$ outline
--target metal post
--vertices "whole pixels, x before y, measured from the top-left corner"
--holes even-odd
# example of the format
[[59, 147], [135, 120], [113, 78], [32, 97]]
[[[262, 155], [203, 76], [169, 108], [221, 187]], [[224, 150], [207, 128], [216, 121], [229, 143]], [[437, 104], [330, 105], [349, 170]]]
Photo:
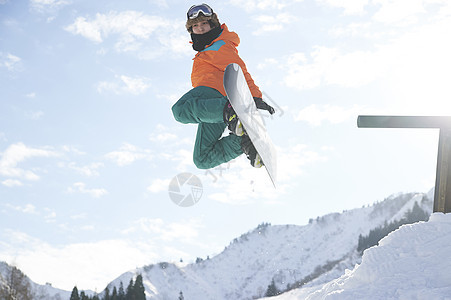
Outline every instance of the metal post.
[[441, 128], [440, 132], [438, 154], [437, 163], [436, 182], [434, 200], [434, 212], [440, 212], [447, 213], [451, 212], [451, 169], [450, 165], [451, 161], [450, 159], [451, 151], [451, 129], [445, 128]]
[[433, 212], [451, 213], [451, 116], [359, 116], [357, 122], [358, 128], [436, 128], [440, 129], [437, 163], [436, 180]]

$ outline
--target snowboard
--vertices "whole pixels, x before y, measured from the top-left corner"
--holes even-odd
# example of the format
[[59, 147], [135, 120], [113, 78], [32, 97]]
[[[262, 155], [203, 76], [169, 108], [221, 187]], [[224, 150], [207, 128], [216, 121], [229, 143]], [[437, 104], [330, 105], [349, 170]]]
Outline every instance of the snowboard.
[[238, 117], [242, 123], [246, 133], [249, 137], [256, 149], [262, 159], [264, 165], [275, 188], [276, 186], [277, 158], [276, 149], [267, 131], [262, 117], [257, 108], [243, 73], [239, 65], [235, 63], [228, 65], [225, 70], [224, 77], [224, 86], [228, 99], [230, 102]]

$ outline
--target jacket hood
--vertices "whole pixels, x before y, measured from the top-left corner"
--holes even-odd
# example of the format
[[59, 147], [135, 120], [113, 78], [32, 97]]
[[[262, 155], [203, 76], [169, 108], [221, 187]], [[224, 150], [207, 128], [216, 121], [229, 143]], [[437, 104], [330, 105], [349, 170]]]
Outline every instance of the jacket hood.
[[229, 31], [227, 26], [225, 23], [221, 25], [222, 32], [213, 42], [220, 40], [229, 41], [233, 43], [236, 48], [239, 45], [240, 41], [240, 39], [237, 33]]

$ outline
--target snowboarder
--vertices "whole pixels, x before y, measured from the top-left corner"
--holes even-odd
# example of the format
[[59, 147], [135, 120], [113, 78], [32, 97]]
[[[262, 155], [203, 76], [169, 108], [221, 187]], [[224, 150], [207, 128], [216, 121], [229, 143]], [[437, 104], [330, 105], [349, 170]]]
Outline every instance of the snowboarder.
[[[187, 13], [186, 29], [191, 35], [193, 49], [197, 52], [193, 60], [191, 79], [193, 88], [185, 94], [173, 105], [172, 110], [175, 119], [179, 122], [185, 124], [193, 123], [198, 125], [197, 134], [194, 149], [193, 160], [198, 169], [209, 169], [231, 160], [245, 153], [253, 167], [261, 167], [263, 162], [252, 144], [236, 114], [227, 99], [223, 84], [224, 70], [229, 63], [238, 63], [243, 71], [248, 85], [254, 98], [257, 108], [266, 110], [270, 113], [274, 114], [274, 109], [262, 100], [262, 93], [254, 82], [236, 48], [239, 44], [240, 40], [237, 34], [228, 30], [226, 24], [220, 24], [218, 17], [211, 7], [206, 4], [192, 6]], [[227, 126], [230, 131], [229, 135], [222, 137], [224, 131]]]

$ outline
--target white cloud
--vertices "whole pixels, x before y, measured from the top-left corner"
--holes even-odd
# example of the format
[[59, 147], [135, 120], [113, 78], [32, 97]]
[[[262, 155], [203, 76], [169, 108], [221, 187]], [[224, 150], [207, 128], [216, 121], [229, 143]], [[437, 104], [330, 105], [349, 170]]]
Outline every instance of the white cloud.
[[63, 146], [62, 147], [62, 148], [64, 152], [73, 153], [77, 155], [85, 155], [86, 153], [80, 150], [73, 146], [69, 145], [65, 145]]
[[115, 93], [116, 94], [120, 94], [121, 88], [120, 88], [118, 83], [116, 82], [106, 81], [102, 81], [98, 83], [97, 82], [96, 88], [98, 93], [111, 92]]
[[102, 81], [97, 84], [97, 91], [100, 93], [107, 92], [111, 92], [119, 95], [120, 94], [129, 93], [127, 94], [139, 95], [145, 93], [151, 85], [150, 83], [150, 79], [145, 77], [131, 77], [123, 75], [117, 76], [115, 81]]
[[[392, 30], [383, 30], [382, 36], [376, 36], [382, 31], [374, 23], [352, 24], [342, 29], [333, 31], [339, 37], [348, 36], [362, 38], [372, 43], [379, 40], [379, 43], [373, 46], [371, 51], [355, 51], [348, 53], [338, 49], [324, 51], [332, 52], [327, 63], [320, 64], [326, 53], [313, 52], [309, 61], [307, 54], [302, 54], [305, 59], [295, 62], [294, 66], [290, 66], [287, 59], [287, 68], [289, 75], [284, 81], [293, 88], [303, 89], [327, 86], [333, 84], [345, 87], [355, 87], [378, 81], [384, 86], [384, 93], [391, 94], [394, 100], [387, 105], [385, 113], [404, 114], [450, 114], [451, 108], [448, 99], [451, 92], [449, 83], [447, 83], [448, 71], [451, 66], [451, 41], [442, 37], [447, 36], [447, 30], [451, 25], [450, 16], [451, 9], [448, 13], [433, 15], [429, 18], [424, 18], [409, 30], [393, 30], [394, 26], [386, 27]], [[440, 12], [445, 7], [439, 5]], [[418, 7], [415, 12], [421, 12]]]
[[133, 233], [138, 231], [143, 232], [147, 234], [153, 235], [153, 239], [157, 239], [169, 242], [170, 241], [177, 241], [177, 240], [188, 243], [194, 243], [195, 238], [199, 236], [199, 231], [203, 226], [200, 220], [196, 219], [191, 219], [178, 222], [171, 222], [169, 223], [159, 218], [155, 219], [147, 218], [141, 218], [135, 221], [131, 227], [122, 231], [123, 234], [128, 234]]
[[324, 105], [320, 106], [313, 104], [299, 111], [295, 116], [295, 121], [303, 121], [308, 123], [313, 126], [318, 126], [327, 121], [332, 124], [336, 124], [344, 122], [353, 119], [362, 112], [362, 107], [356, 106], [349, 108], [345, 108], [340, 106], [330, 105]]
[[87, 194], [95, 198], [99, 198], [107, 194], [108, 194], [107, 190], [102, 188], [96, 188], [90, 189], [86, 188], [86, 184], [81, 182], [76, 182], [78, 183], [74, 183], [71, 187], [69, 187], [67, 191], [70, 193], [78, 193]]
[[451, 3], [447, 0], [437, 0], [432, 2], [440, 3], [441, 6], [438, 15], [440, 17], [447, 17], [451, 15]]
[[33, 92], [26, 94], [25, 97], [32, 99], [34, 99], [36, 97], [36, 93], [34, 92]]
[[[7, 230], [6, 234], [8, 243], [3, 243], [0, 253], [1, 259], [7, 261], [15, 261], [18, 267], [22, 270], [33, 280], [41, 284], [49, 281], [56, 287], [71, 291], [75, 283], [80, 290], [88, 289], [101, 290], [109, 283], [111, 279], [127, 270], [147, 264], [151, 261], [155, 261], [159, 258], [156, 253], [157, 247], [149, 242], [141, 242], [116, 239], [105, 240], [89, 243], [75, 243], [62, 246], [55, 246], [19, 231]], [[85, 225], [83, 230], [92, 230], [91, 226]]]
[[70, 217], [73, 220], [77, 220], [86, 219], [88, 215], [86, 214], [88, 213], [82, 213], [80, 214], [74, 215]]
[[52, 223], [56, 221], [56, 214], [55, 210], [49, 208], [45, 208], [42, 210], [37, 209], [34, 205], [29, 203], [21, 206], [22, 205], [13, 205], [8, 203], [4, 205], [4, 206], [9, 209], [17, 211], [25, 214], [36, 215], [41, 215], [43, 216], [43, 220], [47, 223]]
[[177, 170], [181, 171], [186, 169], [187, 166], [192, 166], [193, 164], [193, 151], [191, 150], [182, 149], [178, 151], [172, 156], [172, 160], [180, 162], [179, 163], [177, 167]]
[[29, 112], [26, 112], [25, 114], [26, 118], [33, 120], [38, 120], [42, 118], [44, 114], [44, 112], [40, 111], [33, 111]]
[[371, 6], [371, 10], [375, 7], [376, 11], [373, 16], [373, 20], [383, 23], [399, 23], [407, 25], [418, 21], [420, 15], [426, 13], [425, 5], [436, 4], [442, 5], [447, 3], [441, 0], [371, 0], [373, 1], [365, 0], [315, 0], [320, 3], [331, 7], [342, 8], [344, 9], [344, 15], [362, 15], [367, 13], [366, 8]]
[[38, 157], [55, 157], [59, 156], [59, 153], [48, 149], [41, 149], [28, 147], [22, 143], [18, 143], [9, 146], [1, 155], [0, 162], [0, 175], [7, 177], [15, 177], [27, 180], [38, 180], [39, 176], [32, 171], [19, 168], [18, 165], [24, 161], [27, 160]]
[[149, 139], [152, 141], [157, 142], [164, 142], [173, 141], [177, 139], [177, 135], [167, 132], [163, 132], [165, 133], [159, 133], [155, 135], [151, 135]]
[[282, 186], [290, 183], [293, 178], [298, 178], [304, 174], [307, 166], [316, 164], [321, 163], [327, 162], [328, 156], [322, 152], [328, 152], [323, 150], [320, 152], [307, 145], [301, 144], [296, 144], [291, 147], [287, 148], [278, 148], [279, 166], [278, 172], [279, 176], [279, 180]]
[[69, 25], [65, 29], [73, 34], [80, 35], [96, 43], [102, 43], [110, 37], [117, 37], [114, 48], [119, 52], [136, 52], [141, 59], [152, 59], [164, 54], [167, 55], [168, 51], [174, 54], [192, 54], [188, 46], [187, 48], [188, 38], [184, 29], [184, 22], [180, 21], [179, 22], [160, 16], [150, 16], [137, 11], [130, 11], [116, 12], [112, 11], [107, 14], [96, 14], [96, 18], [88, 19], [84, 17], [78, 17], [73, 24]]
[[172, 105], [177, 102], [178, 99], [180, 99], [180, 95], [184, 93], [187, 90], [193, 87], [190, 86], [192, 85], [186, 85], [184, 84], [183, 88], [179, 89], [179, 91], [171, 91], [170, 90], [171, 94], [161, 94], [157, 95], [158, 100], [159, 99], [163, 99]]
[[21, 181], [12, 179], [9, 179], [2, 181], [2, 184], [5, 186], [10, 187], [14, 187], [21, 186], [24, 184]]
[[426, 25], [404, 35], [390, 45], [386, 45], [383, 50], [392, 56], [388, 62], [391, 67], [390, 72], [387, 72], [386, 77], [388, 82], [387, 89], [390, 89], [396, 102], [392, 103], [395, 113], [409, 114], [436, 115], [447, 115], [451, 113], [451, 105], [449, 99], [451, 92], [451, 87], [449, 84], [449, 71], [451, 68], [451, 40], [445, 38], [451, 25], [451, 19], [447, 17], [435, 23]]
[[358, 87], [369, 83], [380, 77], [389, 68], [387, 60], [391, 54], [384, 49], [377, 50], [373, 52], [369, 51], [357, 51], [342, 54], [338, 48], [330, 48], [317, 46], [310, 54], [310, 59], [303, 53], [296, 53], [287, 58], [286, 68], [288, 69], [288, 74], [285, 79], [285, 83], [290, 87], [301, 90], [317, 88], [323, 85], [335, 85], [345, 87]]
[[294, 22], [297, 18], [287, 13], [280, 13], [276, 15], [261, 15], [256, 17], [255, 20], [259, 23], [258, 30], [254, 31], [253, 35], [262, 35], [267, 32], [279, 31], [283, 30], [285, 25]]
[[392, 31], [380, 31], [374, 30], [375, 26], [374, 27], [374, 22], [366, 22], [362, 23], [354, 22], [356, 23], [342, 24], [338, 24], [334, 25], [334, 27], [329, 30], [329, 34], [333, 37], [338, 39], [353, 38], [362, 38], [368, 40], [375, 40], [387, 37], [389, 37], [395, 33]]
[[264, 168], [257, 169], [252, 167], [246, 157], [243, 155], [238, 158], [226, 164], [221, 165], [213, 169], [205, 170], [203, 181], [205, 190], [208, 186], [212, 186], [216, 193], [208, 193], [208, 198], [212, 200], [231, 205], [239, 205], [237, 206], [252, 204], [258, 201], [267, 201], [272, 199], [276, 196], [276, 192]]
[[149, 84], [150, 79], [142, 77], [136, 77], [134, 78], [122, 75], [120, 78], [125, 85], [125, 90], [128, 91], [133, 94], [141, 94], [145, 92], [150, 86], [150, 82]]
[[52, 223], [56, 221], [56, 219], [55, 221], [57, 215], [56, 212], [52, 209], [46, 208], [44, 209], [46, 214], [44, 217], [46, 223]]
[[243, 1], [237, 0], [230, 0], [230, 4], [243, 8], [247, 11], [252, 12], [256, 10], [280, 10], [286, 7], [293, 2], [299, 2], [303, 0], [298, 1], [294, 1], [290, 0], [289, 1], [283, 0], [247, 0]]
[[168, 131], [170, 130], [165, 126], [161, 124], [158, 124], [154, 132], [150, 135], [149, 139], [150, 141], [159, 143], [170, 142], [177, 140], [177, 135]]
[[95, 230], [95, 226], [91, 225], [85, 225], [83, 226], [79, 229], [86, 231], [91, 231]]
[[167, 0], [148, 0], [152, 3], [158, 6], [166, 8], [169, 7], [169, 3], [168, 5]]
[[163, 46], [164, 52], [162, 51], [154, 52], [156, 51], [143, 52], [140, 56], [141, 59], [152, 59], [157, 56], [164, 55], [170, 51], [172, 53], [178, 55], [189, 56], [193, 56], [192, 48], [189, 43], [190, 38], [186, 31], [185, 26], [185, 22], [180, 22], [180, 27], [183, 28], [176, 27], [178, 23], [174, 24], [175, 25], [172, 30], [163, 34], [158, 34], [158, 39], [159, 43]]
[[88, 177], [100, 176], [99, 175], [98, 169], [104, 167], [104, 165], [105, 164], [96, 162], [88, 165], [82, 166], [78, 166], [76, 162], [72, 162], [68, 164], [62, 164], [59, 166], [63, 167], [67, 167], [70, 169], [74, 170], [80, 174], [81, 174]]
[[24, 206], [14, 206], [10, 204], [6, 204], [6, 208], [7, 207], [14, 210], [24, 213], [29, 214], [38, 214], [38, 213], [35, 206], [31, 204], [27, 204]]
[[343, 8], [344, 10], [344, 14], [347, 15], [361, 15], [365, 13], [365, 6], [368, 5], [369, 0], [316, 0], [317, 2], [328, 5], [332, 7]]
[[49, 13], [54, 12], [67, 5], [70, 4], [70, 1], [62, 0], [30, 0], [30, 7], [32, 11], [35, 11], [41, 13]]
[[153, 158], [153, 156], [150, 150], [142, 149], [133, 145], [126, 143], [124, 143], [118, 151], [114, 151], [106, 154], [105, 157], [110, 160], [114, 161], [118, 166], [125, 166], [133, 163], [138, 160], [146, 159], [149, 160]]
[[[314, 46], [310, 52], [299, 52], [286, 57], [284, 66], [287, 71], [287, 75], [284, 79], [287, 85], [299, 90], [304, 90], [333, 85], [343, 87], [360, 87], [378, 80], [394, 79], [397, 81], [415, 77], [427, 82], [441, 82], [444, 77], [444, 70], [449, 63], [449, 55], [445, 54], [451, 46], [449, 40], [442, 37], [446, 35], [445, 29], [451, 25], [449, 19], [451, 11], [447, 12], [445, 4], [442, 0], [426, 1], [422, 0], [406, 1], [379, 0], [371, 4], [377, 9], [371, 20], [363, 23], [352, 23], [336, 26], [329, 31], [331, 35], [344, 41], [338, 46]], [[410, 83], [410, 90], [417, 90], [423, 85]], [[434, 13], [427, 17], [423, 16], [433, 10], [438, 10], [443, 13]], [[355, 41], [362, 41], [361, 46], [355, 47]], [[410, 25], [400, 31], [399, 25]], [[443, 88], [428, 90], [435, 91], [440, 90], [443, 95]], [[349, 46], [346, 42], [345, 38], [349, 38]]]
[[262, 61], [258, 63], [257, 68], [260, 70], [262, 70], [268, 67], [277, 66], [279, 64], [279, 60], [274, 58], [267, 58]]
[[170, 181], [169, 179], [155, 179], [147, 189], [149, 191], [153, 193], [158, 193], [163, 191], [167, 191]]
[[0, 68], [4, 67], [5, 68], [9, 71], [20, 71], [22, 68], [22, 60], [21, 58], [10, 53], [6, 53], [0, 52]]
[[420, 14], [424, 14], [426, 11], [423, 5], [429, 1], [421, 0], [373, 0], [373, 4], [381, 8], [374, 14], [373, 19], [378, 22], [387, 23], [403, 23], [407, 25], [417, 22]]
[[[178, 163], [176, 169], [180, 171], [186, 171], [187, 166], [192, 166], [193, 164], [192, 155], [193, 157], [192, 150], [194, 139], [191, 137], [187, 137], [185, 133], [180, 133], [180, 127], [174, 128], [169, 128], [159, 123], [154, 130], [149, 136], [149, 140], [154, 143], [155, 146], [161, 147], [162, 151], [158, 151], [158, 157], [162, 159], [167, 160], [171, 162]], [[181, 136], [185, 136], [182, 139]]]
[[321, 84], [321, 78], [325, 70], [328, 66], [332, 59], [333, 53], [327, 55], [323, 52], [321, 55], [317, 53], [318, 49], [317, 51], [312, 53], [312, 57], [314, 57], [314, 63], [308, 64], [306, 55], [303, 53], [296, 53], [291, 55], [287, 60], [288, 71], [288, 75], [285, 79], [287, 86], [299, 89], [309, 89], [317, 87]]
[[228, 163], [206, 171], [203, 178], [204, 190], [210, 185], [218, 192], [208, 194], [208, 198], [212, 200], [231, 205], [241, 206], [254, 204], [257, 202], [263, 204], [278, 204], [273, 200], [277, 199], [291, 187], [293, 178], [298, 178], [304, 174], [304, 169], [309, 165], [326, 162], [328, 159], [323, 150], [319, 152], [306, 145], [297, 144], [287, 148], [283, 148], [277, 147], [277, 190], [274, 188], [269, 176], [264, 168], [255, 168], [251, 167], [249, 161], [244, 155]]
[[93, 23], [88, 22], [84, 17], [78, 17], [73, 24], [69, 25], [65, 29], [70, 32], [77, 35], [80, 35], [94, 42], [95, 42], [99, 43], [103, 41], [102, 38], [100, 25]]

